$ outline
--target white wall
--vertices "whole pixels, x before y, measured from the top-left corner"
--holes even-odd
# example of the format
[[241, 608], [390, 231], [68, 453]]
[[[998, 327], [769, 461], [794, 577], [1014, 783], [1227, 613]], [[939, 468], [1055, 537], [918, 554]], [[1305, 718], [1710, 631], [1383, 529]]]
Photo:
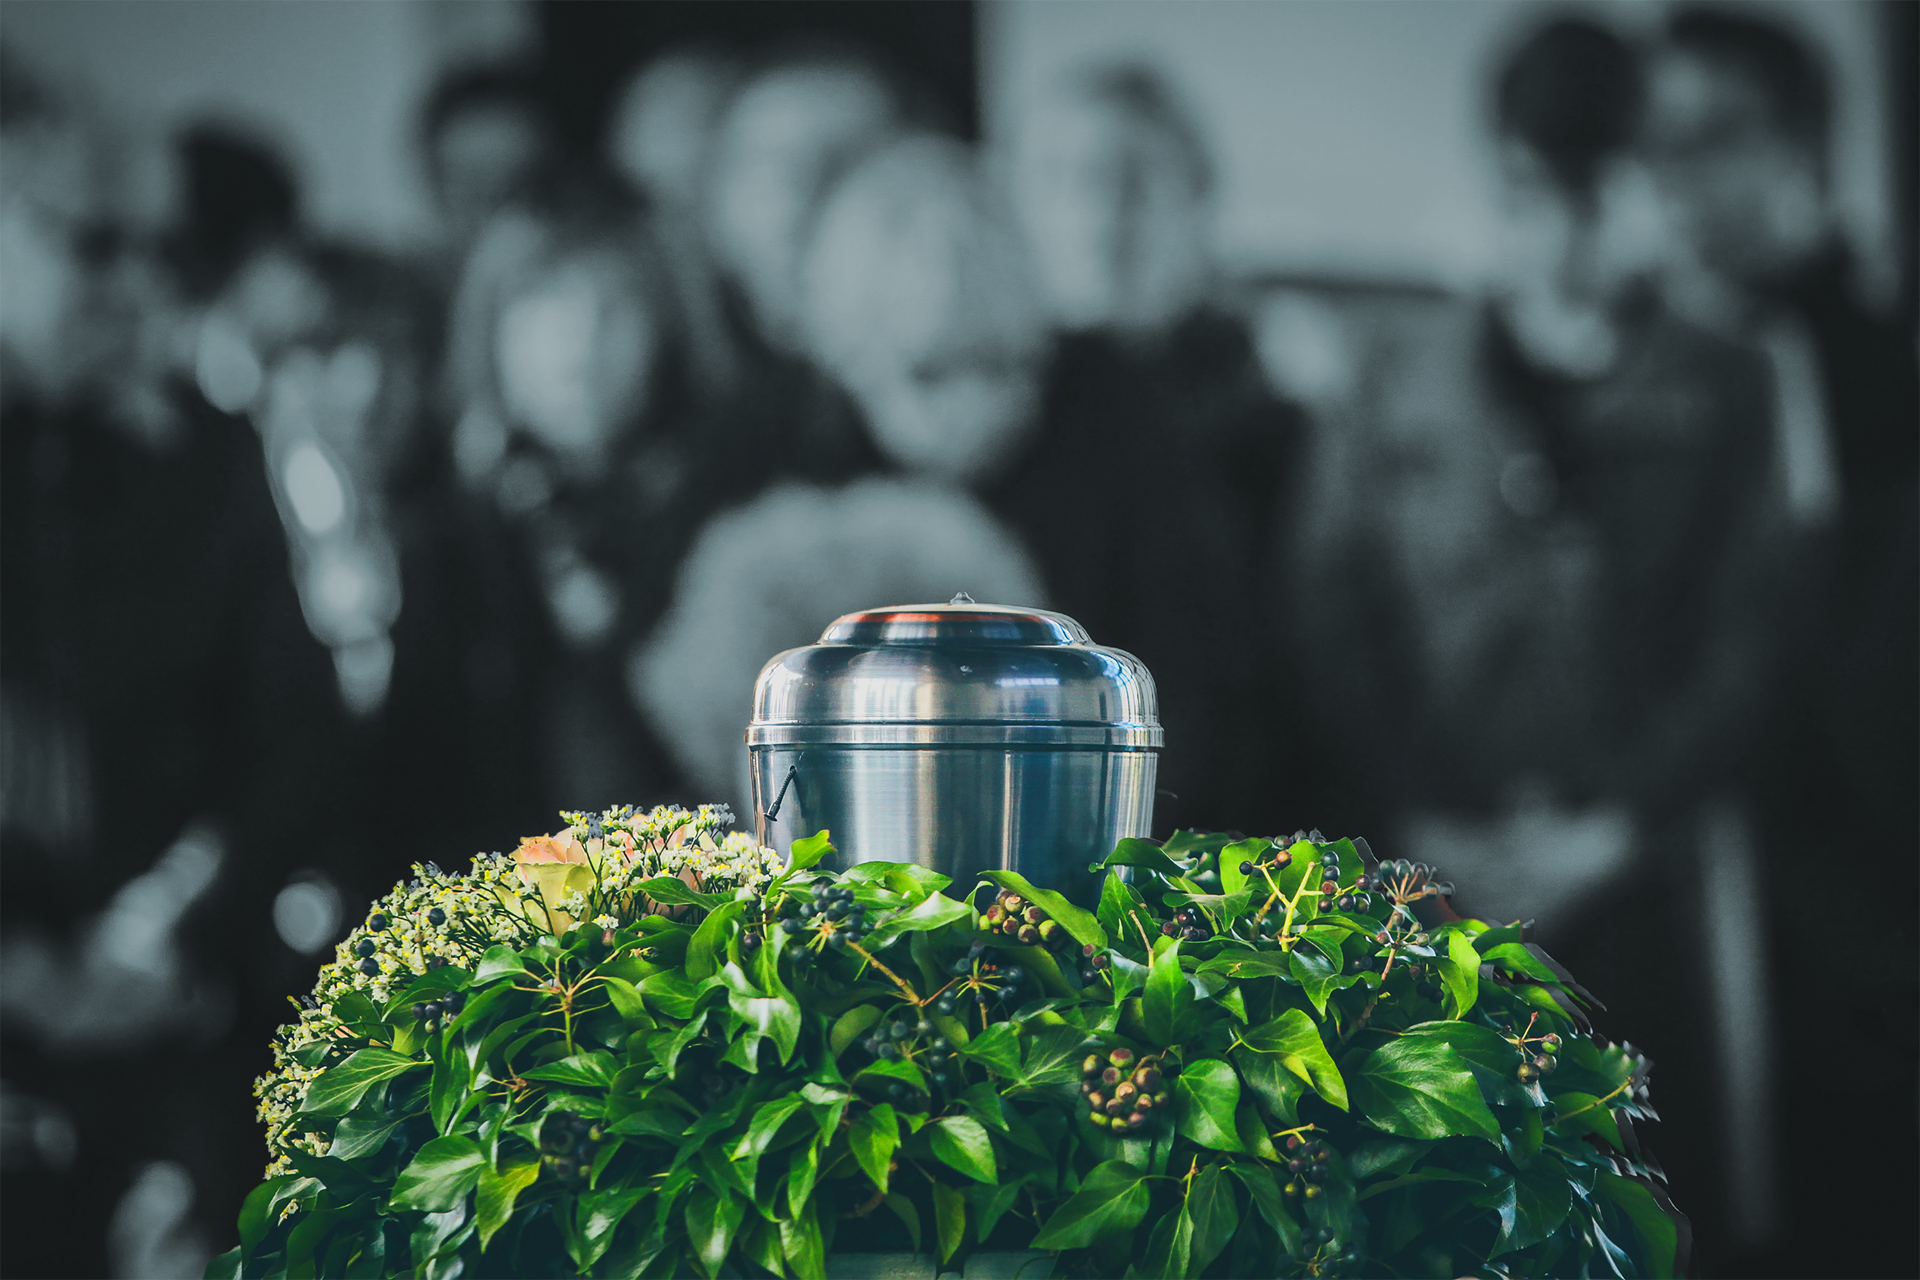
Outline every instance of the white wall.
[[138, 215], [163, 217], [171, 194], [162, 145], [168, 133], [190, 119], [212, 114], [250, 123], [285, 145], [302, 179], [307, 214], [321, 230], [394, 247], [418, 239], [428, 228], [428, 207], [413, 143], [415, 115], [436, 73], [449, 62], [503, 50], [532, 37], [532, 18], [520, 0], [449, 0], [443, 3], [312, 0], [6, 0], [0, 7], [0, 38], [35, 70], [90, 100], [119, 134], [129, 163], [121, 192]]
[[[1055, 77], [1084, 61], [1111, 56], [1141, 57], [1166, 67], [1212, 134], [1223, 181], [1219, 233], [1228, 260], [1242, 267], [1339, 272], [1466, 284], [1483, 276], [1496, 251], [1481, 144], [1489, 67], [1529, 18], [1563, 8], [1520, 0], [987, 0], [982, 17], [983, 114], [989, 138], [999, 138]], [[1839, 195], [1856, 242], [1882, 255], [1891, 230], [1876, 23], [1864, 0], [1800, 0], [1771, 4], [1824, 42], [1840, 71]], [[1661, 16], [1655, 0], [1621, 0], [1596, 9], [1631, 28], [1649, 29]]]

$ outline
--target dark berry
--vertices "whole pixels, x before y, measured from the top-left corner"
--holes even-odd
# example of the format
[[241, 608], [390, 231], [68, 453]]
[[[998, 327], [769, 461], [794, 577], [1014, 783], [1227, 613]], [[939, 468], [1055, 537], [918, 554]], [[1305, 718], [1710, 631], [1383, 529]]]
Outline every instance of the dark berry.
[[1556, 1069], [1557, 1059], [1549, 1054], [1544, 1053], [1534, 1056], [1533, 1063], [1542, 1076], [1550, 1074]]
[[375, 944], [369, 939], [362, 939], [355, 947], [355, 954], [361, 957], [368, 957], [373, 955], [376, 949]]
[[954, 1014], [957, 1008], [956, 1001], [950, 996], [943, 996], [935, 1001], [935, 1010], [943, 1016], [950, 1016]]
[[1340, 910], [1349, 912], [1354, 910], [1357, 904], [1355, 898], [1351, 895], [1344, 895], [1339, 898], [1337, 905]]
[[429, 1006], [423, 1002], [417, 1002], [411, 1006], [412, 1016], [419, 1021], [425, 1021], [428, 1016], [428, 1010]]
[[1239, 866], [1239, 871], [1242, 876], [1252, 876], [1255, 872], [1255, 865], [1250, 861], [1242, 861]]
[[1530, 1083], [1538, 1079], [1541, 1074], [1540, 1069], [1531, 1061], [1526, 1061], [1519, 1066], [1516, 1072], [1517, 1078], [1524, 1083]]
[[376, 976], [380, 973], [379, 964], [370, 957], [362, 960], [358, 967], [362, 973], [368, 976]]
[[1291, 852], [1287, 850], [1281, 850], [1275, 855], [1274, 862], [1275, 869], [1284, 869], [1291, 865], [1293, 858]]
[[792, 936], [799, 934], [805, 928], [801, 920], [790, 918], [782, 921], [780, 927], [787, 935]]
[[375, 913], [369, 918], [368, 928], [373, 931], [383, 931], [387, 929], [389, 924], [387, 916], [382, 913]]
[[442, 908], [436, 907], [429, 910], [427, 914], [427, 920], [430, 925], [437, 928], [443, 926], [446, 921], [446, 916]]
[[912, 1037], [914, 1033], [913, 1025], [902, 1022], [895, 1022], [889, 1028], [888, 1033], [891, 1038], [897, 1040], [904, 1040]]
[[464, 1008], [466, 1001], [466, 992], [454, 992], [442, 998], [441, 1004], [445, 1010], [456, 1014]]

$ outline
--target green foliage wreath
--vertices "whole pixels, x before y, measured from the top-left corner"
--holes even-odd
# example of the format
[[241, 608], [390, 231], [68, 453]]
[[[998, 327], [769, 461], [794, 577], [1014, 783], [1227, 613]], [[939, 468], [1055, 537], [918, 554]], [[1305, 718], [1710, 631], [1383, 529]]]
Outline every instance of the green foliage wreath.
[[275, 1067], [257, 1086], [272, 1164], [241, 1210], [238, 1247], [214, 1262], [209, 1276], [825, 1276], [836, 1253], [911, 1249], [955, 1271], [975, 1252], [1039, 1250], [1058, 1276], [1671, 1276], [1684, 1266], [1688, 1232], [1631, 1123], [1649, 1117], [1646, 1058], [1591, 1034], [1584, 991], [1521, 930], [1454, 917], [1428, 867], [1374, 860], [1363, 841], [1178, 834], [1163, 845], [1127, 839], [1113, 851], [1096, 912], [1003, 870], [957, 897], [947, 878], [907, 863], [869, 862], [826, 874], [827, 833], [795, 844], [786, 861], [726, 828], [724, 809], [565, 816], [570, 827], [450, 876], [429, 865], [371, 909], [275, 1044]]

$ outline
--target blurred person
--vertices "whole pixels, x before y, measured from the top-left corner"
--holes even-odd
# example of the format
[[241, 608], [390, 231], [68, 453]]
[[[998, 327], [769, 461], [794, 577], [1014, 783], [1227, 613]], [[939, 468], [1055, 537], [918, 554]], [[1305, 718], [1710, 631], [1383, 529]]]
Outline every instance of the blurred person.
[[1040, 604], [1042, 584], [1015, 531], [987, 511], [966, 487], [1003, 466], [1012, 447], [1033, 425], [1047, 345], [1041, 314], [1027, 284], [1023, 255], [967, 147], [951, 138], [916, 132], [883, 144], [855, 164], [825, 197], [800, 267], [802, 329], [816, 358], [845, 388], [894, 474], [832, 486], [779, 481], [716, 516], [702, 529], [675, 581], [672, 604], [657, 633], [631, 653], [628, 682], [692, 780], [737, 802], [747, 799], [743, 730], [752, 684], [762, 662], [782, 649], [811, 642], [834, 616], [881, 603], [947, 599], [962, 589], [982, 600]]
[[[1669, 281], [1678, 306], [1765, 352], [1774, 385], [1776, 467], [1796, 536], [1815, 564], [1812, 589], [1799, 599], [1795, 652], [1755, 772], [1756, 821], [1739, 832], [1724, 880], [1761, 914], [1810, 857], [1849, 854], [1891, 899], [1914, 896], [1920, 829], [1913, 784], [1920, 768], [1920, 518], [1920, 389], [1913, 297], [1886, 315], [1863, 306], [1835, 207], [1832, 167], [1836, 107], [1828, 69], [1808, 39], [1773, 17], [1749, 9], [1684, 7], [1670, 13], [1655, 56], [1646, 143], [1661, 194], [1681, 235]], [[1801, 959], [1770, 974], [1784, 1008], [1820, 1007], [1859, 1034], [1862, 1056], [1830, 1102], [1910, 1128], [1914, 1122], [1916, 937], [1910, 925], [1883, 932], [1867, 976], [1843, 967], [1806, 937], [1769, 933], [1764, 916], [1752, 926], [1758, 937]], [[1844, 1156], [1861, 1170], [1843, 1208], [1837, 1187], [1793, 1192], [1800, 1208], [1789, 1224], [1767, 1218], [1768, 1196], [1748, 1193], [1734, 1211], [1755, 1273], [1794, 1274], [1825, 1267], [1857, 1274], [1901, 1274], [1916, 1265], [1911, 1234], [1861, 1232], [1836, 1245], [1810, 1224], [1835, 1211], [1895, 1222], [1920, 1189], [1911, 1153], [1864, 1145]], [[1751, 1017], [1742, 1030], [1790, 1081], [1817, 1069], [1796, 1037]], [[1781, 1123], [1757, 1081], [1730, 1100], [1754, 1131]]]
[[1035, 422], [1050, 343], [1038, 300], [1031, 291], [1029, 262], [970, 150], [956, 140], [925, 133], [905, 135], [874, 150], [842, 178], [824, 201], [801, 268], [803, 324], [816, 359], [853, 395], [881, 452], [902, 470], [958, 485], [977, 482], [1001, 470]]
[[[51, 96], [23, 101], [16, 69], [8, 68], [0, 130], [8, 178], [4, 203], [27, 202], [43, 230], [24, 251], [10, 227], [8, 253], [68, 287], [17, 292], [8, 270], [6, 393], [0, 409], [0, 556], [6, 588], [0, 619], [0, 893], [0, 1074], [69, 1125], [70, 1139], [5, 1172], [10, 1228], [0, 1242], [0, 1267], [14, 1274], [108, 1274], [108, 1217], [137, 1218], [136, 1164], [158, 1160], [179, 1168], [192, 1186], [193, 1226], [173, 1219], [169, 1237], [189, 1252], [221, 1229], [238, 1204], [257, 1137], [246, 1090], [287, 983], [269, 906], [289, 865], [314, 864], [329, 837], [342, 755], [323, 651], [307, 637], [286, 571], [258, 441], [248, 425], [195, 395], [175, 362], [153, 359], [139, 307], [158, 302], [163, 320], [232, 263], [217, 252], [222, 235], [248, 236], [260, 222], [219, 207], [218, 191], [249, 192], [199, 130], [185, 144], [189, 220], [167, 242], [173, 272], [91, 206], [63, 206], [59, 170], [13, 163], [42, 136], [62, 136], [75, 149], [92, 145]], [[69, 327], [83, 340], [65, 347], [72, 377], [13, 378], [14, 357]], [[118, 1100], [137, 1074], [141, 1096], [167, 1099], [132, 1126]], [[128, 377], [160, 417], [124, 414]]]
[[1207, 301], [1215, 284], [1212, 234], [1214, 170], [1202, 133], [1162, 75], [1144, 64], [1120, 63], [1092, 66], [1060, 82], [1021, 124], [1014, 145], [1013, 190], [1050, 309], [1061, 326], [1070, 330], [1107, 329], [1148, 335], [1165, 331]]
[[522, 189], [527, 180], [546, 162], [555, 142], [550, 118], [537, 92], [531, 70], [511, 64], [473, 66], [447, 74], [434, 86], [421, 112], [420, 142], [429, 188], [442, 224], [442, 260], [455, 270], [489, 219]]
[[1548, 20], [1520, 39], [1497, 68], [1492, 91], [1493, 156], [1505, 254], [1485, 307], [1462, 309], [1423, 352], [1401, 351], [1378, 373], [1381, 420], [1371, 447], [1351, 451], [1344, 483], [1361, 493], [1347, 548], [1313, 575], [1319, 685], [1337, 698], [1325, 714], [1379, 773], [1405, 853], [1452, 869], [1474, 893], [1462, 910], [1544, 922], [1569, 964], [1614, 975], [1615, 1017], [1641, 1028], [1675, 1105], [1658, 1137], [1658, 1150], [1711, 1255], [1724, 1240], [1728, 1188], [1767, 1189], [1769, 1151], [1732, 1141], [1721, 1099], [1766, 1073], [1762, 1054], [1733, 1059], [1723, 1010], [1750, 997], [1764, 958], [1738, 930], [1735, 899], [1714, 893], [1727, 834], [1745, 820], [1747, 769], [1780, 667], [1781, 637], [1798, 570], [1776, 467], [1766, 369], [1756, 355], [1674, 315], [1652, 289], [1661, 226], [1633, 151], [1645, 98], [1638, 54], [1603, 24], [1572, 17]]
[[777, 51], [745, 78], [728, 103], [719, 124], [705, 219], [714, 257], [740, 293], [755, 331], [773, 350], [796, 355], [804, 350], [800, 325], [800, 262], [814, 217], [833, 179], [856, 157], [902, 124], [901, 106], [894, 87], [872, 62], [850, 51], [829, 47]]
[[[1284, 637], [1273, 628], [1281, 531], [1278, 514], [1301, 432], [1298, 414], [1267, 390], [1245, 321], [1220, 305], [1211, 238], [1213, 167], [1205, 138], [1164, 77], [1149, 66], [1125, 62], [1085, 68], [1056, 87], [1013, 139], [1012, 190], [1049, 311], [1063, 331], [1052, 352], [1043, 393], [1042, 426], [988, 490], [992, 504], [1023, 528], [1044, 563], [1057, 606], [1081, 619], [1098, 638], [1137, 653], [1158, 673], [1169, 740], [1157, 826], [1197, 820], [1247, 828], [1291, 829], [1310, 818], [1295, 808], [1307, 793], [1335, 788], [1307, 757], [1292, 759], [1276, 724], [1299, 724], [1303, 710], [1289, 688]], [[1195, 614], [1229, 610], [1248, 623], [1225, 634], [1193, 626]], [[1158, 516], [1145, 526], [1127, 513], [1137, 501], [1152, 501]]]
[[687, 392], [672, 303], [637, 207], [608, 181], [586, 173], [557, 177], [501, 213], [479, 241], [459, 291], [448, 365], [467, 402], [455, 456], [470, 490], [482, 494], [506, 533], [511, 563], [499, 568], [527, 583], [522, 593], [537, 601], [538, 625], [507, 619], [497, 641], [519, 634], [524, 651], [494, 648], [494, 676], [530, 680], [534, 723], [522, 732], [537, 744], [542, 793], [549, 809], [680, 798], [673, 763], [621, 690], [620, 654], [649, 631], [664, 605], [671, 569], [692, 531], [696, 484], [722, 482], [691, 467], [694, 433], [685, 414]]
[[704, 394], [711, 399], [728, 393], [740, 373], [742, 356], [727, 320], [717, 271], [705, 238], [703, 209], [721, 118], [742, 71], [737, 59], [709, 45], [691, 45], [666, 52], [639, 68], [618, 97], [609, 130], [608, 157], [612, 167], [646, 197], [682, 323], [690, 367]]

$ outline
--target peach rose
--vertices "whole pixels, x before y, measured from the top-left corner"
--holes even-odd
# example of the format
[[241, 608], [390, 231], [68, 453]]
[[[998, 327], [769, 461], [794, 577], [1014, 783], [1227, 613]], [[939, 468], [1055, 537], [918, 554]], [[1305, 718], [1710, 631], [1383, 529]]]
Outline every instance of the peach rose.
[[537, 921], [554, 934], [562, 933], [575, 923], [574, 917], [561, 906], [575, 891], [590, 895], [598, 883], [594, 868], [594, 857], [599, 851], [600, 841], [580, 842], [569, 829], [558, 834], [524, 837], [514, 853], [519, 879], [531, 892], [519, 893], [523, 912], [532, 921], [536, 917], [526, 908], [538, 908]]

